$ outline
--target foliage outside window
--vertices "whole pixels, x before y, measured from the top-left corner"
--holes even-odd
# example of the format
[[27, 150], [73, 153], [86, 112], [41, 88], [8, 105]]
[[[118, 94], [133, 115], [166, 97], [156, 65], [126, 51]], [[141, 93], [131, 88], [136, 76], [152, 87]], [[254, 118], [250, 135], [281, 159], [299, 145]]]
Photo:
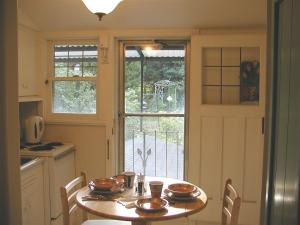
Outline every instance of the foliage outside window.
[[55, 44], [53, 47], [53, 74], [51, 78], [52, 84], [52, 112], [57, 113], [91, 114], [96, 114], [96, 82], [98, 70], [98, 53], [96, 44]]

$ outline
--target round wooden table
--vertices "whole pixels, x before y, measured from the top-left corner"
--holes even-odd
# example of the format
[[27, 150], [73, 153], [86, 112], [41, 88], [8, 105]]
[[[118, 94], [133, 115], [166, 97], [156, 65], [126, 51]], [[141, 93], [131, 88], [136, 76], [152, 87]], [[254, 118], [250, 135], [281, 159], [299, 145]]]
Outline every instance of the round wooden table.
[[[117, 220], [132, 221], [132, 225], [149, 225], [152, 221], [156, 221], [167, 220], [181, 217], [185, 217], [201, 211], [203, 209], [204, 209], [207, 203], [207, 197], [204, 191], [200, 189], [201, 193], [195, 200], [191, 201], [171, 201], [169, 205], [163, 210], [155, 212], [147, 212], [139, 209], [133, 208], [127, 208], [121, 203], [116, 200], [121, 199], [131, 198], [136, 195], [135, 188], [127, 189], [123, 192], [112, 196], [113, 201], [103, 201], [99, 200], [91, 201], [83, 201], [82, 197], [90, 194], [90, 191], [88, 187], [84, 187], [78, 191], [76, 198], [77, 205], [84, 210], [92, 214], [103, 217]], [[182, 183], [183, 181], [178, 180], [169, 178], [155, 177], [145, 177], [146, 189], [146, 196], [150, 195], [150, 190], [148, 182], [152, 180], [156, 180], [163, 181], [164, 185], [163, 190], [167, 188], [169, 184], [176, 183]]]

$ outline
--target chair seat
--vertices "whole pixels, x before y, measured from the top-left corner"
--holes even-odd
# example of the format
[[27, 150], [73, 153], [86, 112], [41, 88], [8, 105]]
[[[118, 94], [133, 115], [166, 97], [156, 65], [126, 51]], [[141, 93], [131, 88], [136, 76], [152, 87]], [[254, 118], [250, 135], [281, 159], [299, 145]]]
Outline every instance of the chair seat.
[[82, 225], [131, 225], [131, 222], [127, 221], [111, 220], [87, 220], [82, 223]]

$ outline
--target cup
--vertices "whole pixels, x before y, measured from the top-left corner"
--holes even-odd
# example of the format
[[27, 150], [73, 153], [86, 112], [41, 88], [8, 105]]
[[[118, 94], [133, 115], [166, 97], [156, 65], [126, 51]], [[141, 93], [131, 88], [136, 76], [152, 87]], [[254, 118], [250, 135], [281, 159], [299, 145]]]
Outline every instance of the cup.
[[135, 173], [130, 171], [125, 172], [123, 173], [125, 180], [125, 187], [130, 188], [132, 188], [134, 183], [135, 175]]
[[163, 182], [161, 181], [150, 181], [149, 183], [151, 195], [152, 198], [160, 198], [161, 196], [163, 186]]

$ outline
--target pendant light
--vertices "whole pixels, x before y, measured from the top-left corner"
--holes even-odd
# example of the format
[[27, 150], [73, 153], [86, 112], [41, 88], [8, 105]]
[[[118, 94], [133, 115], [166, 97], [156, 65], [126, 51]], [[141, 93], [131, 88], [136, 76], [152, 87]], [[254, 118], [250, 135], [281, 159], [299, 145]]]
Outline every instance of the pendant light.
[[116, 7], [122, 0], [82, 0], [85, 5], [90, 11], [98, 16], [99, 20], [101, 20], [104, 15], [108, 14], [113, 11]]

